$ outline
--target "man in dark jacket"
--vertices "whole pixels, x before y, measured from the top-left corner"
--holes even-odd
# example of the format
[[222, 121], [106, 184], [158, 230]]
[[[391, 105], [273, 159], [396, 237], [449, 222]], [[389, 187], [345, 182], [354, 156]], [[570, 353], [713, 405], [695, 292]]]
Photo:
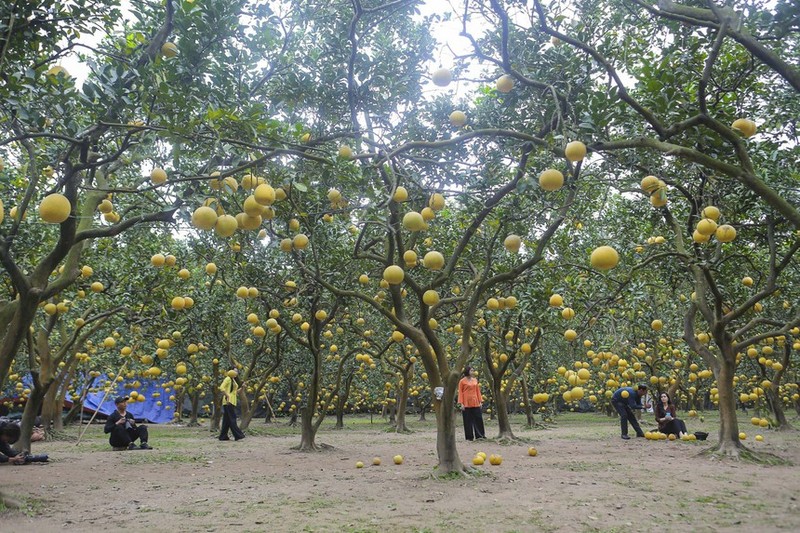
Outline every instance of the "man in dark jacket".
[[612, 405], [619, 414], [621, 427], [622, 439], [628, 440], [628, 423], [629, 421], [636, 433], [637, 437], [644, 437], [644, 433], [639, 425], [634, 414], [633, 409], [643, 409], [651, 405], [642, 406], [641, 399], [647, 392], [647, 385], [641, 384], [635, 389], [632, 387], [623, 387], [616, 390], [612, 396], [611, 401]]
[[136, 449], [135, 441], [139, 439], [141, 443], [139, 449], [153, 449], [148, 443], [148, 431], [146, 425], [137, 425], [132, 414], [127, 412], [127, 403], [128, 397], [119, 397], [115, 399], [116, 410], [109, 415], [104, 428], [104, 433], [110, 433], [109, 441], [114, 450]]

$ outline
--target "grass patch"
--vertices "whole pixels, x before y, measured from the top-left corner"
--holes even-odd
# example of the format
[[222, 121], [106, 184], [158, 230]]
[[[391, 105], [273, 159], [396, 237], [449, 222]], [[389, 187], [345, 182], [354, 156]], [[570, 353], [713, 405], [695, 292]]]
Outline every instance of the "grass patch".
[[210, 456], [199, 454], [175, 453], [171, 452], [163, 453], [153, 453], [152, 451], [138, 450], [133, 450], [127, 453], [123, 452], [124, 456], [123, 463], [130, 465], [153, 464], [182, 463], [205, 463], [209, 460]]

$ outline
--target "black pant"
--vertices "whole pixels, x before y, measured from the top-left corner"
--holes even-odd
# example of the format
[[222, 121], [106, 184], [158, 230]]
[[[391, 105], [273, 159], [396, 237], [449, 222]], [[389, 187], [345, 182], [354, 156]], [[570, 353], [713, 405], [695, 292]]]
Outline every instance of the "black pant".
[[475, 407], [469, 408], [465, 407], [462, 412], [462, 415], [466, 440], [471, 441], [475, 438], [481, 439], [486, 437], [481, 412], [481, 407]]
[[612, 401], [612, 404], [620, 416], [621, 432], [622, 436], [628, 436], [628, 423], [629, 421], [638, 436], [643, 436], [644, 434], [636, 419], [633, 411], [627, 403], [623, 403]]
[[146, 425], [138, 425], [134, 427], [125, 428], [127, 424], [121, 424], [114, 427], [110, 433], [109, 442], [112, 447], [128, 447], [133, 442], [140, 438], [141, 443], [148, 443], [148, 431]]
[[663, 426], [662, 433], [668, 434], [680, 435], [680, 433], [687, 433], [686, 425], [684, 421], [679, 419], [672, 419]]
[[222, 422], [219, 438], [221, 440], [229, 440], [228, 431], [230, 430], [236, 440], [239, 440], [246, 437], [237, 424], [237, 418], [234, 405], [227, 404], [223, 405]]

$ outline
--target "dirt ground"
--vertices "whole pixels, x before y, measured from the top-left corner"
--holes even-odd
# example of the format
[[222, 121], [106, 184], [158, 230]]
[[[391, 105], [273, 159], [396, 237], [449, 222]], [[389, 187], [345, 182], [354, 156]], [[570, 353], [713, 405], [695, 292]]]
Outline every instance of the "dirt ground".
[[[101, 427], [92, 427], [78, 446], [74, 441], [35, 443], [33, 453], [50, 453], [51, 463], [0, 467], [2, 490], [25, 502], [24, 510], [0, 512], [0, 531], [150, 531], [433, 532], [455, 531], [478, 532], [580, 531], [683, 530], [698, 532], [737, 531], [800, 531], [800, 469], [800, 435], [796, 432], [774, 432], [755, 429], [743, 415], [741, 422], [749, 446], [791, 460], [793, 466], [769, 466], [740, 462], [722, 462], [698, 455], [708, 444], [619, 438], [617, 421], [595, 413], [562, 415], [551, 429], [525, 430], [516, 418], [515, 434], [529, 441], [506, 446], [491, 441], [472, 443], [459, 439], [459, 453], [466, 463], [479, 451], [503, 456], [502, 466], [478, 466], [482, 475], [453, 479], [437, 479], [432, 476], [435, 459], [435, 430], [432, 422], [411, 422], [412, 434], [391, 433], [381, 418], [349, 418], [345, 430], [331, 430], [332, 421], [324, 423], [317, 441], [334, 447], [319, 453], [301, 453], [290, 449], [300, 441], [295, 428], [255, 421], [247, 440], [219, 442], [205, 429], [151, 425], [152, 451], [111, 452]], [[713, 414], [707, 414], [705, 423], [690, 419], [689, 429], [708, 431], [713, 442], [717, 426]], [[392, 456], [403, 454], [404, 464], [393, 465]], [[487, 434], [496, 434], [496, 425], [487, 420]], [[538, 457], [527, 455], [529, 445], [537, 447]], [[371, 466], [374, 455], [382, 458], [381, 466]], [[764, 434], [764, 442], [754, 442], [755, 433]], [[365, 467], [357, 470], [356, 461], [364, 461]]]

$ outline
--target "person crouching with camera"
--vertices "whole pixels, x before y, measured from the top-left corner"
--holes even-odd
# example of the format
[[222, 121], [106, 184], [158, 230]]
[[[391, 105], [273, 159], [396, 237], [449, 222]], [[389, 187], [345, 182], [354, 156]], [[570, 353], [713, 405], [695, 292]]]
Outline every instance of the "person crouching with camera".
[[19, 439], [21, 432], [20, 426], [15, 423], [9, 423], [0, 424], [0, 464], [9, 464], [18, 465], [27, 464], [33, 462], [48, 462], [48, 455], [31, 455], [26, 452], [19, 452], [10, 447]]
[[153, 449], [148, 443], [148, 433], [147, 426], [143, 425], [137, 425], [132, 414], [127, 411], [127, 403], [128, 397], [119, 397], [115, 399], [116, 409], [109, 416], [104, 427], [104, 433], [110, 433], [109, 442], [112, 447], [115, 451], [136, 449], [135, 440], [140, 440], [139, 449]]

